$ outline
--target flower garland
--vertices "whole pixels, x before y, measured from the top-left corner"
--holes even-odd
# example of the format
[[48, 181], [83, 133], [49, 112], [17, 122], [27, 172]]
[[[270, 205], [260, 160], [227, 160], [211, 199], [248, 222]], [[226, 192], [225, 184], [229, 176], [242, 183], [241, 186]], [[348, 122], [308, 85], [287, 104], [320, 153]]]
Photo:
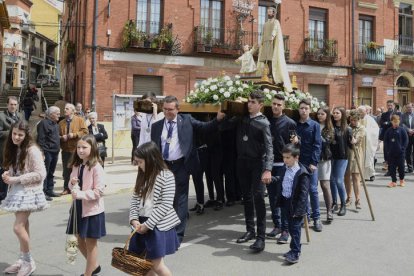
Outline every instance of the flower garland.
[[240, 76], [236, 75], [233, 80], [230, 76], [222, 76], [214, 78], [210, 78], [194, 85], [195, 91], [191, 90], [189, 94], [185, 99], [185, 102], [195, 104], [205, 104], [203, 103], [219, 104], [226, 100], [236, 100], [240, 98], [244, 98], [247, 99], [250, 93], [260, 87], [251, 82], [244, 82], [240, 80]]
[[274, 95], [278, 94], [284, 96], [285, 100], [285, 108], [290, 109], [295, 109], [293, 110], [299, 109], [299, 104], [301, 100], [305, 99], [309, 99], [311, 102], [311, 112], [317, 112], [317, 110], [321, 107], [327, 106], [326, 105], [326, 103], [322, 101], [320, 103], [319, 100], [315, 97], [313, 97], [310, 93], [297, 90], [293, 92], [287, 92], [271, 90], [270, 90], [266, 88], [262, 91], [264, 91], [265, 97], [265, 105], [271, 105], [272, 100], [274, 96]]

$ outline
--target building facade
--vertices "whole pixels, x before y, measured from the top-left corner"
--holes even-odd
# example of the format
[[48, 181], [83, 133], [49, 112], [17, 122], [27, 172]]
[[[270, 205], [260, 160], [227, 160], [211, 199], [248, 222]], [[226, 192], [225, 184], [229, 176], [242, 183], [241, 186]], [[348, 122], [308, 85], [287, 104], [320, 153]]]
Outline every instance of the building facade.
[[[77, 0], [66, 3], [63, 19], [64, 25], [62, 36], [64, 47], [62, 53], [62, 80], [67, 100], [81, 102], [88, 107], [95, 107], [100, 117], [110, 119], [112, 115], [112, 94], [140, 94], [151, 91], [161, 95], [173, 94], [182, 99], [192, 88], [196, 82], [223, 73], [233, 75], [239, 73], [239, 67], [234, 61], [241, 53], [242, 44], [256, 45], [260, 42], [261, 30], [266, 18], [266, 10], [274, 1], [191, 0], [187, 1], [172, 0], [94, 1]], [[412, 100], [414, 81], [413, 24], [412, 19], [414, 0], [399, 1], [395, 0], [344, 0], [310, 1], [288, 0], [279, 5], [277, 17], [283, 30], [286, 60], [290, 77], [296, 76], [299, 89], [307, 91], [332, 106], [351, 106], [361, 104], [368, 104], [374, 107], [383, 107], [388, 99], [393, 99], [403, 104]], [[237, 12], [244, 2], [252, 4], [253, 8], [250, 15], [244, 16]], [[95, 7], [97, 16], [94, 23]]]
[[[9, 17], [6, 4], [3, 0], [0, 0], [0, 49], [3, 54], [4, 49], [3, 46], [3, 44], [4, 30], [10, 28], [10, 24]], [[0, 55], [0, 72], [2, 72], [3, 60], [3, 55]], [[0, 87], [0, 91], [2, 91], [2, 88], [4, 87]]]

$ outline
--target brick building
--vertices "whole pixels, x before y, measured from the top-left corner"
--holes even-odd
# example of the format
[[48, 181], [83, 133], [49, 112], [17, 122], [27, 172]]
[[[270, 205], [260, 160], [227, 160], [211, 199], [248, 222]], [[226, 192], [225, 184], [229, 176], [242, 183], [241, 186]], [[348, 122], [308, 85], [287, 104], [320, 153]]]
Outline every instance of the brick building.
[[[9, 17], [7, 9], [6, 4], [3, 0], [0, 0], [0, 49], [3, 54], [3, 44], [4, 30], [10, 28], [10, 24]], [[3, 60], [3, 55], [0, 55], [0, 72], [2, 72]], [[0, 90], [1, 92], [1, 87]]]
[[[62, 80], [68, 100], [83, 102], [86, 107], [92, 106], [92, 90], [96, 93], [96, 109], [102, 118], [111, 118], [112, 93], [125, 94], [141, 94], [146, 91], [152, 91], [158, 94], [173, 94], [181, 98], [200, 80], [219, 75], [223, 70], [228, 74], [236, 74], [240, 68], [233, 61], [240, 53], [240, 46], [246, 44], [257, 44], [266, 15], [266, 9], [273, 1], [252, 0], [254, 7], [250, 16], [240, 19], [234, 11], [235, 1], [225, 0], [136, 0], [128, 1], [120, 0], [100, 1], [97, 6], [96, 39], [96, 49], [93, 45], [94, 23], [94, 1], [77, 0], [66, 3], [63, 19], [64, 27], [62, 33], [64, 44], [62, 55]], [[290, 76], [296, 75], [299, 89], [307, 91], [332, 105], [370, 104], [375, 107], [385, 106], [386, 100], [391, 99], [404, 103], [411, 101], [414, 84], [413, 17], [414, 0], [354, 0], [355, 8], [352, 13], [352, 0], [305, 1], [285, 0], [278, 8], [278, 16], [284, 35], [285, 54]], [[94, 75], [92, 71], [94, 48], [96, 51], [96, 85], [93, 81]]]

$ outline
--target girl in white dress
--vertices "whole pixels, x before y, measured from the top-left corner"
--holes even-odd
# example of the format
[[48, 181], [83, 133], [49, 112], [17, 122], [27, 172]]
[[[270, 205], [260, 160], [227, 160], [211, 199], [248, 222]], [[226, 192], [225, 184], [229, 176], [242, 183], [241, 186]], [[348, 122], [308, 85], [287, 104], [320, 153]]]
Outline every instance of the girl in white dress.
[[33, 142], [29, 131], [29, 127], [26, 121], [18, 121], [12, 125], [6, 143], [4, 153], [3, 167], [9, 169], [2, 174], [3, 182], [9, 185], [7, 197], [2, 201], [1, 209], [6, 211], [15, 213], [15, 220], [13, 229], [20, 243], [20, 254], [19, 258], [16, 262], [5, 269], [3, 273], [10, 274], [17, 273], [18, 276], [24, 276], [32, 274], [35, 270], [36, 266], [30, 252], [29, 219], [31, 212], [41, 211], [49, 207], [43, 192], [43, 182], [46, 176], [46, 172], [43, 155], [39, 147]]

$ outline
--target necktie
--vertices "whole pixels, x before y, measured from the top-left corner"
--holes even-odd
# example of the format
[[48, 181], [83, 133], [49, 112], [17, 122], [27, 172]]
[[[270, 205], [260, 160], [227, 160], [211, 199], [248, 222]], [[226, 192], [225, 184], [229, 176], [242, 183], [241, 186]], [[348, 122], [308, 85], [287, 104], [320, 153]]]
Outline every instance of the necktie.
[[164, 160], [168, 160], [169, 156], [169, 147], [170, 145], [173, 132], [173, 127], [174, 122], [172, 121], [168, 121], [167, 135], [167, 139], [164, 147], [163, 154], [163, 158]]

